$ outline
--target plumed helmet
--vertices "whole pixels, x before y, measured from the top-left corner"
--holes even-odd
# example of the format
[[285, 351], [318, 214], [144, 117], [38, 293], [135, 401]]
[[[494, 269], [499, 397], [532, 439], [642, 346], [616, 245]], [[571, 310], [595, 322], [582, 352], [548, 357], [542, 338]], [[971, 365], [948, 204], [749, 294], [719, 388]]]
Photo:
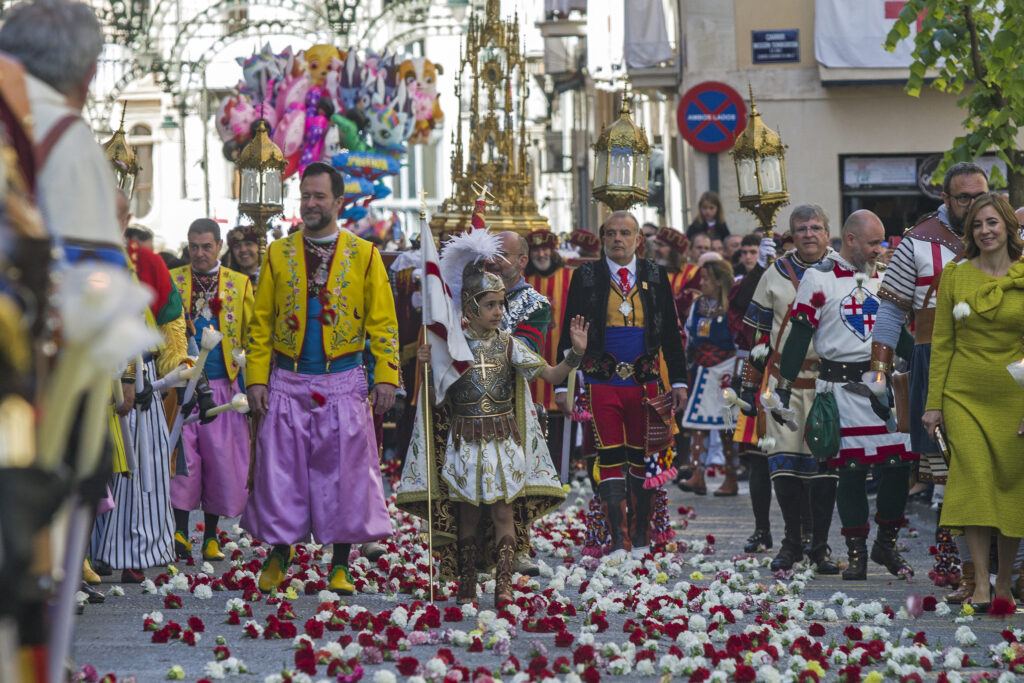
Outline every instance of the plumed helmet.
[[472, 262], [465, 266], [462, 279], [461, 304], [464, 310], [469, 306], [474, 315], [479, 315], [479, 299], [487, 293], [500, 293], [504, 297], [505, 285], [500, 276], [486, 271], [481, 262]]

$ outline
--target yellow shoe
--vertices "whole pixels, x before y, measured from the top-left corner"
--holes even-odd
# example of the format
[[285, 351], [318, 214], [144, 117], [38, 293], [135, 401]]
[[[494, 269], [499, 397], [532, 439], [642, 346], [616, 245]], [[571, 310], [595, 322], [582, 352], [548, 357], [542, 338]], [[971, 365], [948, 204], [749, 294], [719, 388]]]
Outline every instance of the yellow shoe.
[[176, 530], [174, 537], [175, 556], [177, 561], [184, 561], [191, 557], [192, 549], [192, 544], [182, 532]]
[[265, 593], [269, 593], [272, 589], [277, 587], [284, 581], [288, 564], [282, 555], [272, 550], [263, 565], [258, 580], [258, 587], [261, 592]]
[[101, 578], [94, 570], [89, 559], [85, 558], [83, 566], [83, 579], [87, 584], [96, 585], [101, 584]]
[[203, 559], [209, 561], [217, 561], [224, 560], [225, 556], [220, 547], [216, 538], [210, 538], [204, 541], [203, 550]]
[[348, 567], [339, 564], [331, 569], [328, 585], [328, 589], [340, 595], [354, 595], [355, 588]]

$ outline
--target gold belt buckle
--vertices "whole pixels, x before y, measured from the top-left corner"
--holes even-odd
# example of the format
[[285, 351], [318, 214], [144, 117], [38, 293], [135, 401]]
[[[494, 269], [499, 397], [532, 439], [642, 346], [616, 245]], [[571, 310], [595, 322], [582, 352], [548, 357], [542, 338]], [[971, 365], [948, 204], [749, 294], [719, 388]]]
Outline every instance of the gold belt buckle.
[[631, 378], [634, 373], [633, 364], [624, 362], [618, 362], [614, 373], [624, 380]]

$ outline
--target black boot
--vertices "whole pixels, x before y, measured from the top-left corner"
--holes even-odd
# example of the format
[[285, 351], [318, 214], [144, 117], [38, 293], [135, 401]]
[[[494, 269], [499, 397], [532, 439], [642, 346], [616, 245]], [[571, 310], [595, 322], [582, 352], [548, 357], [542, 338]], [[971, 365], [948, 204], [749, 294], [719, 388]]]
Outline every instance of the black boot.
[[765, 550], [771, 549], [773, 545], [773, 541], [770, 530], [764, 529], [756, 529], [754, 533], [745, 540], [744, 553], [756, 553]]
[[871, 553], [871, 560], [884, 566], [892, 575], [899, 576], [901, 571], [911, 576], [915, 575], [909, 563], [897, 552], [895, 545], [899, 530], [899, 524], [879, 524], [878, 529]]
[[802, 499], [806, 497], [802, 480], [792, 476], [784, 476], [773, 479], [772, 483], [774, 487], [777, 501], [781, 510], [784, 522], [785, 535], [778, 554], [771, 564], [771, 571], [788, 570], [803, 557], [803, 550], [801, 540], [801, 517]]
[[649, 550], [651, 543], [651, 518], [654, 489], [643, 489], [643, 479], [636, 478], [631, 476], [629, 480], [629, 492], [631, 515], [629, 522], [629, 532], [632, 549], [642, 549]]
[[845, 580], [866, 580], [867, 554], [866, 541], [866, 537], [862, 536], [849, 536], [845, 538], [848, 549], [848, 555], [849, 563], [847, 569], [842, 572], [842, 578]]
[[771, 571], [788, 570], [792, 569], [793, 565], [801, 560], [803, 556], [801, 545], [798, 537], [787, 536], [783, 539], [779, 553], [771, 563], [770, 567]]
[[626, 483], [624, 478], [615, 478], [601, 481], [598, 486], [598, 491], [609, 529], [611, 540], [611, 552], [622, 550], [630, 551], [631, 546], [628, 534], [626, 512]]
[[834, 575], [840, 572], [840, 566], [830, 558], [830, 549], [828, 545], [828, 539], [834, 508], [837, 484], [837, 480], [833, 478], [820, 478], [809, 483], [811, 502], [812, 528], [811, 548], [808, 554], [812, 561], [816, 564], [818, 573], [825, 575]]

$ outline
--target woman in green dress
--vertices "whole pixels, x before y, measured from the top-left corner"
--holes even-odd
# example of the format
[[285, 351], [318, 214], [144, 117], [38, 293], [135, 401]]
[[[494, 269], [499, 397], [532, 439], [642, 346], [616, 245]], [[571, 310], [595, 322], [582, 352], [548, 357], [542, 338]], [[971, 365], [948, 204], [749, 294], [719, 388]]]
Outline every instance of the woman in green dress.
[[972, 601], [976, 611], [985, 611], [992, 598], [989, 580], [989, 540], [994, 529], [997, 533], [999, 562], [994, 597], [1011, 601], [1011, 580], [1016, 549], [1024, 531], [1024, 443], [1024, 391], [1012, 378], [1005, 366], [1020, 359], [1024, 317], [1024, 263], [1018, 261], [1024, 244], [1019, 236], [1017, 221], [1007, 199], [992, 193], [977, 198], [966, 216], [963, 260], [946, 265], [938, 289], [927, 404], [922, 420], [929, 435], [942, 424], [952, 458], [941, 517], [941, 525], [964, 529], [975, 569], [975, 589]]

